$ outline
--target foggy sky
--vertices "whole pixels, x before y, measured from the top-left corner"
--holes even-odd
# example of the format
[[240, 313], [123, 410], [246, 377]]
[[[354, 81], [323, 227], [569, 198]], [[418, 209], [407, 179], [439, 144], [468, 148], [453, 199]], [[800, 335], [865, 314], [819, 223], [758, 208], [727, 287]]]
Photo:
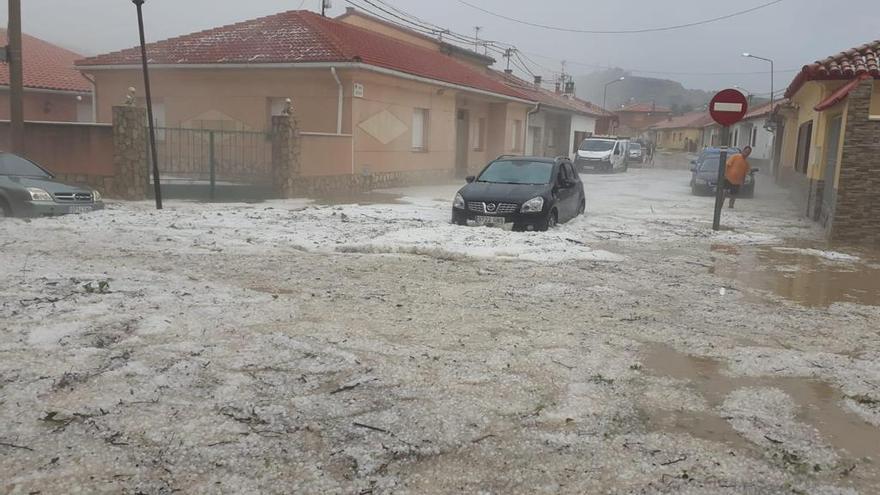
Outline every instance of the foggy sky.
[[[463, 34], [473, 35], [475, 25], [483, 26], [480, 37], [513, 43], [547, 69], [559, 71], [561, 58], [569, 60], [568, 72], [576, 75], [596, 70], [585, 63], [662, 72], [748, 72], [769, 70], [768, 64], [739, 56], [744, 50], [776, 60], [776, 90], [788, 85], [796, 69], [819, 58], [880, 38], [880, 3], [876, 0], [787, 0], [769, 8], [729, 20], [671, 32], [627, 35], [592, 35], [549, 31], [520, 25], [481, 13], [453, 0], [385, 0], [421, 18]], [[713, 17], [761, 4], [767, 0], [742, 0], [738, 2], [701, 0], [471, 0], [485, 8], [538, 23], [582, 29], [630, 29], [677, 24]], [[88, 55], [131, 47], [138, 43], [135, 9], [130, 0], [22, 0], [24, 32]], [[318, 11], [319, 0], [147, 0], [144, 7], [148, 40], [152, 41], [287, 10], [303, 7]], [[739, 85], [757, 93], [769, 92], [769, 75], [691, 75], [636, 73], [640, 75], [678, 80], [687, 87], [709, 89]], [[343, 0], [334, 0], [331, 15], [339, 15], [348, 4]], [[6, 9], [2, 9], [0, 23], [6, 24]], [[546, 79], [552, 74], [541, 69]]]

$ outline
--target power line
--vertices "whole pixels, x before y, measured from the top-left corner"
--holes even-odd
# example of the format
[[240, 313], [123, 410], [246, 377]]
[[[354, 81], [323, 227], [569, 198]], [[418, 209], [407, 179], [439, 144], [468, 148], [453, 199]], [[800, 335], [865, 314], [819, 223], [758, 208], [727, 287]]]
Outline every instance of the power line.
[[557, 31], [587, 34], [635, 34], [668, 31], [687, 28], [719, 21], [747, 14], [780, 3], [785, 0], [775, 0], [747, 9], [708, 19], [682, 24], [652, 28], [620, 30], [591, 30], [570, 28], [553, 26], [535, 23], [507, 16], [475, 5], [465, 0], [456, 0], [460, 3], [467, 6], [495, 17], [521, 24], [539, 28]]

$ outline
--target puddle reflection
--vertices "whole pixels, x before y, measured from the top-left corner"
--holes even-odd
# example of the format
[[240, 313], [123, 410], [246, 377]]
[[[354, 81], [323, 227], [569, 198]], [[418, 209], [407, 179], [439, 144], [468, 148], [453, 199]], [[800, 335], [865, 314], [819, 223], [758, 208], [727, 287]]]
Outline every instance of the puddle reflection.
[[751, 287], [772, 292], [784, 298], [807, 306], [826, 307], [834, 303], [843, 302], [871, 305], [880, 305], [880, 263], [873, 253], [859, 253], [859, 259], [850, 258], [836, 251], [819, 250], [800, 246], [744, 246], [714, 245], [710, 248], [715, 262], [708, 272], [737, 281]]

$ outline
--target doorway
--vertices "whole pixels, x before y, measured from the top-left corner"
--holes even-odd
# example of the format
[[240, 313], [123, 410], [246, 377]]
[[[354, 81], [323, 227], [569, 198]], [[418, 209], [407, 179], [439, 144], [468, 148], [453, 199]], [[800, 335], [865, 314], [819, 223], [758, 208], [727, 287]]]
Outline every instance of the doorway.
[[838, 155], [842, 122], [842, 115], [833, 116], [829, 121], [826, 138], [825, 166], [822, 205], [820, 216], [822, 223], [826, 226], [831, 219], [831, 215], [833, 211], [834, 191], [836, 172], [838, 165]]
[[470, 131], [469, 130], [469, 112], [466, 110], [458, 110], [456, 122], [456, 152], [455, 175], [460, 178], [466, 176], [468, 171], [468, 162], [469, 140]]

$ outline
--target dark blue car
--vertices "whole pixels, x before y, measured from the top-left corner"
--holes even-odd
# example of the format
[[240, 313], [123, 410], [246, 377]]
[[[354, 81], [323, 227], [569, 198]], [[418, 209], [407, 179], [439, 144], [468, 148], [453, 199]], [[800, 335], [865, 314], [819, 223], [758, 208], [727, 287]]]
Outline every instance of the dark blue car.
[[[708, 147], [703, 149], [697, 158], [691, 162], [691, 169], [692, 175], [690, 183], [693, 195], [714, 195], [717, 187], [718, 169], [720, 162], [720, 154], [722, 149], [717, 147]], [[752, 169], [750, 173], [746, 176], [744, 184], [740, 190], [739, 197], [749, 198], [754, 197], [756, 181], [754, 175], [759, 169]], [[740, 149], [735, 147], [727, 148], [728, 157], [734, 154], [740, 153]]]

